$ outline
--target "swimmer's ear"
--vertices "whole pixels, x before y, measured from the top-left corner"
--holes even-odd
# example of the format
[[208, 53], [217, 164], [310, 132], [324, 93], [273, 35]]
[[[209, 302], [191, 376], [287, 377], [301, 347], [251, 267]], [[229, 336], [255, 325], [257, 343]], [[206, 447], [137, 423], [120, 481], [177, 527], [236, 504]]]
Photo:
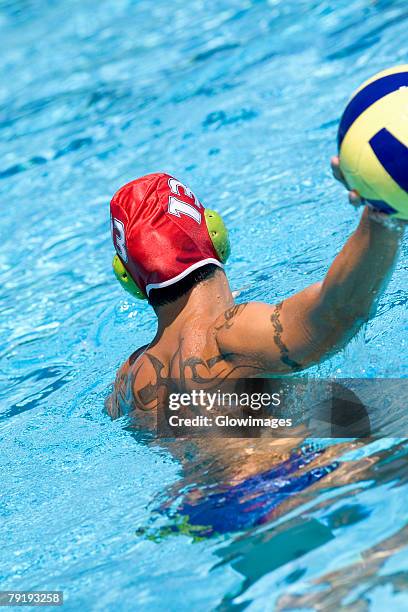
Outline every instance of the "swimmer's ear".
[[123, 288], [134, 297], [138, 299], [146, 299], [146, 295], [142, 291], [137, 285], [124, 266], [118, 255], [115, 255], [113, 259], [112, 265], [114, 273], [117, 279]]

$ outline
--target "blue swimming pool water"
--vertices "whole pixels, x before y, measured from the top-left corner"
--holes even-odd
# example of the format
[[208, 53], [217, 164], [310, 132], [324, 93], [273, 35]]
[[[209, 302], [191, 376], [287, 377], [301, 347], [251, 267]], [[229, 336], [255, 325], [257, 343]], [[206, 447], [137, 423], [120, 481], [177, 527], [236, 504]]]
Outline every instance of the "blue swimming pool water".
[[[128, 300], [112, 277], [108, 209], [109, 198], [122, 183], [151, 171], [166, 170], [190, 185], [207, 205], [221, 211], [231, 230], [233, 250], [229, 272], [234, 289], [243, 289], [241, 299], [277, 300], [321, 278], [331, 260], [358, 221], [340, 188], [331, 178], [327, 161], [334, 152], [337, 121], [349, 94], [364, 78], [390, 65], [408, 62], [406, 0], [220, 0], [216, 2], [145, 0], [1, 0], [0, 5], [0, 192], [1, 196], [0, 309], [0, 437], [1, 513], [0, 589], [64, 589], [67, 610], [229, 610], [338, 609], [407, 610], [407, 446], [403, 440], [384, 439], [364, 445], [342, 444], [333, 453], [342, 466], [342, 478], [293, 504], [260, 528], [200, 540], [187, 534], [153, 537], [147, 535], [153, 523], [167, 520], [153, 511], [181, 480], [181, 467], [166, 449], [153, 448], [102, 413], [103, 400], [118, 364], [153, 334], [155, 321], [147, 306]], [[407, 249], [405, 244], [400, 262], [374, 320], [344, 351], [311, 372], [317, 376], [407, 377]]]

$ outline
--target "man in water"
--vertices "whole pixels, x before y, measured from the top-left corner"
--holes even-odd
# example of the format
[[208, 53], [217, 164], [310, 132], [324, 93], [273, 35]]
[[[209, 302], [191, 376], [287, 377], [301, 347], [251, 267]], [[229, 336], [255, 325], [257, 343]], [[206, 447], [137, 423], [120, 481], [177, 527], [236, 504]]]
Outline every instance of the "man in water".
[[[146, 297], [157, 315], [157, 333], [149, 344], [138, 349], [119, 369], [114, 390], [106, 405], [108, 413], [114, 418], [127, 414], [141, 422], [166, 402], [165, 380], [178, 380], [181, 392], [213, 381], [298, 372], [322, 360], [342, 348], [371, 316], [395, 264], [404, 229], [403, 222], [387, 223], [386, 216], [365, 206], [359, 225], [332, 264], [325, 278], [275, 305], [257, 302], [236, 304], [223, 266], [229, 252], [228, 235], [220, 217], [212, 211], [206, 210], [189, 188], [167, 174], [152, 174], [127, 184], [116, 193], [111, 202], [112, 231], [115, 248], [114, 269], [121, 284], [137, 297]], [[332, 168], [334, 177], [345, 184], [337, 158], [332, 158]], [[362, 203], [357, 192], [349, 192], [350, 202], [357, 207]]]
[[[153, 174], [129, 183], [117, 192], [111, 202], [112, 231], [115, 248], [114, 271], [121, 284], [136, 297], [147, 297], [157, 316], [157, 333], [149, 344], [138, 349], [119, 369], [113, 392], [106, 402], [107, 411], [113, 418], [128, 415], [134, 428], [155, 431], [157, 415], [167, 414], [169, 390], [181, 393], [199, 388], [215, 389], [239, 379], [294, 373], [311, 366], [343, 347], [371, 315], [395, 263], [404, 225], [366, 207], [357, 228], [334, 261], [324, 279], [275, 305], [260, 303], [236, 304], [223, 267], [229, 253], [228, 235], [220, 217], [214, 211], [206, 210], [190, 189], [166, 174]], [[305, 431], [301, 427], [294, 430], [291, 438], [273, 437], [262, 429], [249, 438], [229, 438], [214, 436], [189, 439], [166, 436], [165, 445], [183, 465], [183, 480], [175, 484], [168, 499], [181, 495], [172, 530], [202, 537], [238, 530], [264, 523], [286, 508], [298, 503], [320, 483], [347, 484], [362, 468], [355, 465], [353, 471], [335, 460], [341, 450], [337, 444], [324, 448], [304, 446]], [[333, 176], [345, 184], [337, 157], [332, 162]], [[350, 192], [350, 202], [356, 207], [362, 203], [356, 192]]]

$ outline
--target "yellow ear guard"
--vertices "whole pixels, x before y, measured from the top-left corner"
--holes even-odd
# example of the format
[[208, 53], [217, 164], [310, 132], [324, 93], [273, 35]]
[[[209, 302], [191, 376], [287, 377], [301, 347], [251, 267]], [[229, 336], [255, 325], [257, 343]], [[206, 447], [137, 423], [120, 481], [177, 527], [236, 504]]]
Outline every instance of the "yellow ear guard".
[[230, 254], [230, 244], [228, 235], [228, 231], [221, 216], [216, 212], [207, 208], [204, 213], [204, 214], [209, 235], [216, 252], [222, 264], [226, 262]]
[[134, 297], [138, 299], [147, 299], [145, 294], [142, 291], [137, 285], [124, 266], [118, 255], [115, 255], [112, 264], [114, 273], [117, 279], [120, 283], [123, 288]]

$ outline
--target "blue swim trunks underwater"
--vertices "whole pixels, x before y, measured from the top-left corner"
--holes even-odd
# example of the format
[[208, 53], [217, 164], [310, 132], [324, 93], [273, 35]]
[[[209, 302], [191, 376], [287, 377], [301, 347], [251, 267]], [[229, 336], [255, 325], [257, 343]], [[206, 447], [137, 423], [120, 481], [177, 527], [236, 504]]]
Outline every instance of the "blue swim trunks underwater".
[[205, 538], [213, 535], [239, 531], [267, 523], [277, 508], [288, 499], [304, 491], [338, 468], [339, 462], [333, 462], [308, 469], [309, 464], [324, 454], [325, 450], [305, 448], [293, 452], [289, 458], [270, 469], [249, 477], [238, 484], [224, 487], [216, 492], [205, 495], [194, 501], [183, 500], [175, 513], [171, 512], [172, 525], [160, 528], [159, 539], [166, 535], [181, 533], [198, 538]]

